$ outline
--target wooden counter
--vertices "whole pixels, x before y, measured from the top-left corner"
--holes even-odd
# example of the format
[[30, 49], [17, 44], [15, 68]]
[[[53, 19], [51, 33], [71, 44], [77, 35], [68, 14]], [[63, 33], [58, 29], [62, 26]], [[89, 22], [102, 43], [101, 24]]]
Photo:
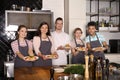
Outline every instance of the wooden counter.
[[[23, 67], [21, 68], [15, 68], [14, 76], [15, 80], [50, 80], [50, 71], [49, 73], [50, 67], [33, 67], [29, 68]], [[61, 76], [67, 75], [68, 74], [60, 73], [55, 73], [54, 76], [55, 80], [57, 80], [58, 77]]]

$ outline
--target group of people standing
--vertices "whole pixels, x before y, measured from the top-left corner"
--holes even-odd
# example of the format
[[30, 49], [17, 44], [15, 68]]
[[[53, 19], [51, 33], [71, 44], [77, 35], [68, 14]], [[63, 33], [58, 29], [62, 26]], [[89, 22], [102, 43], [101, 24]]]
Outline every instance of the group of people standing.
[[[96, 26], [95, 22], [89, 22], [87, 26], [88, 31], [89, 35], [87, 36], [85, 41], [81, 40], [81, 36], [83, 33], [81, 29], [80, 28], [76, 28], [73, 32], [73, 38], [71, 42], [69, 37], [70, 36], [66, 33], [62, 31], [63, 25], [63, 19], [60, 17], [58, 17], [55, 22], [55, 31], [50, 33], [50, 31], [48, 23], [44, 22], [42, 22], [38, 28], [37, 33], [37, 35], [33, 37], [33, 39], [29, 41], [29, 40], [26, 39], [27, 33], [27, 27], [23, 25], [20, 25], [18, 28], [17, 33], [16, 40], [11, 43], [11, 46], [16, 57], [15, 60], [15, 67], [27, 66], [31, 66], [32, 65], [31, 62], [26, 60], [25, 57], [26, 56], [33, 56], [35, 55], [39, 57], [39, 59], [35, 61], [34, 60], [34, 65], [37, 66], [44, 66], [61, 65], [66, 65], [67, 63], [67, 54], [68, 56], [70, 49], [72, 54], [72, 58], [71, 60], [72, 64], [83, 64], [85, 63], [84, 58], [86, 51], [88, 51], [94, 55], [96, 57], [101, 57], [104, 59], [105, 57], [103, 53], [103, 51], [107, 49], [107, 47], [108, 47], [104, 38], [104, 37], [97, 32], [96, 31]], [[53, 59], [49, 59], [46, 55], [50, 55], [53, 54], [57, 56]], [[85, 51], [80, 51], [76, 50], [76, 47], [84, 47], [85, 49]], [[67, 47], [66, 49], [66, 46], [69, 46], [69, 48]]]

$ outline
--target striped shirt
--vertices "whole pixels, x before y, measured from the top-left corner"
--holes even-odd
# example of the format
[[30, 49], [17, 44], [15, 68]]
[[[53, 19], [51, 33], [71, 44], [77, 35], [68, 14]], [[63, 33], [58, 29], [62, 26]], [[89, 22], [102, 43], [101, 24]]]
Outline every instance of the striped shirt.
[[[19, 49], [18, 44], [18, 40], [16, 40], [12, 42], [11, 45], [12, 49], [16, 56], [16, 52], [20, 52]], [[20, 46], [25, 47], [23, 46], [27, 46], [28, 43], [28, 48], [31, 49], [32, 49], [32, 42], [29, 40], [25, 40], [27, 41], [27, 45], [26, 42], [20, 42]]]

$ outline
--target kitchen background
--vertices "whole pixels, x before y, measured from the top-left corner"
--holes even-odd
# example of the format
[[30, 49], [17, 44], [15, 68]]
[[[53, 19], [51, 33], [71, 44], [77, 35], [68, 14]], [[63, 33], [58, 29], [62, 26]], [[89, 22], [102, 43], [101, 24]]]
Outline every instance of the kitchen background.
[[[63, 17], [64, 21], [64, 26], [63, 30], [71, 35], [72, 38], [72, 33], [75, 28], [78, 27], [82, 28], [82, 29], [84, 33], [82, 37], [84, 40], [84, 38], [86, 35], [86, 25], [89, 20], [90, 22], [90, 17], [85, 13], [89, 13], [90, 11], [90, 5], [89, 0], [21, 0], [23, 1], [19, 0], [1, 0], [0, 5], [0, 36], [0, 76], [4, 74], [2, 74], [3, 72], [3, 66], [1, 66], [6, 59], [6, 56], [10, 47], [10, 45], [9, 43], [11, 42], [8, 38], [5, 33], [5, 10], [7, 10], [11, 9], [13, 4], [18, 4], [16, 5], [31, 7], [29, 8], [34, 9], [41, 10], [39, 9], [46, 10], [51, 10], [49, 11], [53, 12], [53, 23], [58, 16]], [[120, 44], [120, 39], [119, 34], [120, 36], [120, 31], [112, 31], [112, 32], [107, 30], [103, 28], [103, 30], [98, 32], [104, 35], [108, 44], [109, 44], [109, 40], [113, 39], [118, 41], [116, 42], [115, 42], [117, 46], [117, 50], [118, 50], [117, 53], [119, 53], [120, 48], [118, 48]], [[118, 58], [120, 58], [120, 55], [113, 52], [111, 55], [107, 55], [107, 54], [105, 55], [111, 59], [111, 61], [112, 61], [116, 62], [116, 57], [117, 55], [117, 62], [119, 62], [120, 64], [120, 60]], [[103, 2], [99, 3], [102, 4], [102, 8], [106, 7], [105, 8], [110, 6], [108, 2]], [[96, 6], [95, 1], [92, 5], [92, 9], [93, 11], [98, 10], [95, 6]], [[109, 19], [108, 17], [107, 17], [105, 19], [108, 23]], [[113, 7], [119, 6], [118, 4], [116, 5], [112, 4], [114, 5]], [[95, 18], [92, 19], [96, 21], [97, 21], [95, 16]], [[103, 16], [102, 18], [98, 21], [102, 21]], [[117, 10], [118, 11], [120, 11], [118, 7]], [[117, 9], [113, 9], [111, 10], [116, 10]], [[54, 25], [52, 28], [54, 29]], [[108, 52], [110, 53], [110, 49]], [[120, 12], [119, 15], [120, 17]], [[116, 50], [112, 50], [115, 51], [116, 51]], [[110, 0], [106, 0], [108, 1]], [[114, 12], [116, 11], [112, 11]], [[116, 23], [118, 23], [117, 21]]]

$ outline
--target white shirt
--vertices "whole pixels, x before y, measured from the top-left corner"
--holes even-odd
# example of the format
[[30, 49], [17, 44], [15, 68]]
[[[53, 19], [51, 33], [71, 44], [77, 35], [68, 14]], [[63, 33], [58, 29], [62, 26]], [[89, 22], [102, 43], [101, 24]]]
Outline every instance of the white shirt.
[[67, 63], [67, 52], [64, 50], [58, 50], [56, 49], [60, 46], [65, 46], [66, 44], [70, 44], [70, 42], [69, 35], [67, 33], [63, 32], [57, 33], [59, 32], [54, 31], [53, 33], [52, 31], [52, 37], [54, 42], [54, 46], [56, 50], [58, 55], [58, 59], [53, 59], [52, 62], [53, 65], [66, 65]]

